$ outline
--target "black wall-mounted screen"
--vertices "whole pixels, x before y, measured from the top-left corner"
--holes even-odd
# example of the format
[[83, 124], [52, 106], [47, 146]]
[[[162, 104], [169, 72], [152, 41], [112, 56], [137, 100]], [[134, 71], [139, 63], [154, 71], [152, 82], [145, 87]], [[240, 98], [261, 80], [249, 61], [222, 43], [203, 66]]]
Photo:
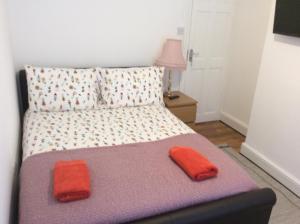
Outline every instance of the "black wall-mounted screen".
[[273, 32], [279, 34], [287, 35], [292, 36], [296, 36], [300, 37], [300, 0], [277, 0], [276, 3], [275, 19]]

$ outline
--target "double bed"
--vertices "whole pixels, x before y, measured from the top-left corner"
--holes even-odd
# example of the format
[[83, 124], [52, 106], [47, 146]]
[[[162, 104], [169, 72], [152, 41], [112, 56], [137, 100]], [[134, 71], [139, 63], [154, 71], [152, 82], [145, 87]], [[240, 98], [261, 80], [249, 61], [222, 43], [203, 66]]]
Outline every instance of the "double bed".
[[[268, 223], [271, 211], [276, 199], [272, 189], [258, 189], [255, 184], [241, 168], [220, 150], [203, 137], [197, 134], [167, 110], [164, 106], [152, 105], [133, 107], [110, 108], [102, 107], [87, 111], [49, 112], [35, 112], [28, 110], [28, 89], [25, 70], [21, 70], [19, 75], [22, 109], [24, 114], [23, 131], [23, 144], [22, 163], [20, 175], [20, 224], [51, 223], [72, 223], [76, 224], [109, 223], [243, 223], [251, 223], [264, 224]], [[62, 204], [56, 201], [52, 196], [52, 187], [51, 175], [53, 164], [58, 160], [69, 160], [72, 159], [85, 159], [90, 167], [92, 185], [92, 196], [88, 199], [72, 203]], [[201, 149], [203, 154], [214, 162], [220, 168], [220, 173], [217, 178], [201, 182], [191, 181], [168, 157], [168, 149], [176, 145], [183, 145]]]

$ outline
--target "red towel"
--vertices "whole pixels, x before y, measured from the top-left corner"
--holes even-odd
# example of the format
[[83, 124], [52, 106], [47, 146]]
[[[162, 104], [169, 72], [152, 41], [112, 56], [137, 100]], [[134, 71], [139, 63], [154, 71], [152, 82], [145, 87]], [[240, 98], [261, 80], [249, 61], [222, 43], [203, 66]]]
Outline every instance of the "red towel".
[[184, 147], [174, 147], [170, 149], [169, 154], [172, 159], [194, 180], [198, 181], [210, 178], [216, 176], [218, 172], [218, 168], [199, 153], [193, 149], [192, 148]]
[[66, 202], [83, 199], [90, 197], [90, 182], [88, 168], [85, 161], [79, 160], [74, 160], [72, 161], [60, 161], [56, 162], [54, 170], [54, 190], [53, 194], [56, 199], [61, 202]]

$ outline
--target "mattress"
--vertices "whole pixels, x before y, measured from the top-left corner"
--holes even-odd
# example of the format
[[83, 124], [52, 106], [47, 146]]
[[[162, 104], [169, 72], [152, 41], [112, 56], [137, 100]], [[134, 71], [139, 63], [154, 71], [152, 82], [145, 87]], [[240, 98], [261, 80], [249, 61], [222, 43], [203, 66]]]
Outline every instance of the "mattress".
[[33, 155], [46, 152], [55, 151], [116, 145], [155, 141], [183, 134], [195, 133], [195, 132], [172, 114], [165, 107], [161, 106], [149, 105], [151, 106], [125, 107], [112, 109], [104, 108], [97, 110], [71, 111], [69, 112], [37, 112], [27, 111], [24, 118], [23, 137], [23, 160]]

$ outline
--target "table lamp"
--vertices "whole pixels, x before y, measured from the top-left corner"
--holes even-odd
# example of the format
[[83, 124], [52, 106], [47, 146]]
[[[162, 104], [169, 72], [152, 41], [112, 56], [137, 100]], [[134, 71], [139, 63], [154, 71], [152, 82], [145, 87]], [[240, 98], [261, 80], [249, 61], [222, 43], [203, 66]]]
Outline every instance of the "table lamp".
[[165, 95], [170, 99], [178, 98], [178, 96], [174, 96], [171, 91], [172, 83], [171, 75], [173, 70], [177, 70], [182, 71], [186, 69], [186, 62], [183, 56], [182, 51], [182, 44], [181, 40], [173, 39], [167, 39], [163, 47], [163, 48], [162, 52], [160, 56], [156, 61], [156, 65], [165, 67], [168, 71], [168, 87], [167, 92]]

